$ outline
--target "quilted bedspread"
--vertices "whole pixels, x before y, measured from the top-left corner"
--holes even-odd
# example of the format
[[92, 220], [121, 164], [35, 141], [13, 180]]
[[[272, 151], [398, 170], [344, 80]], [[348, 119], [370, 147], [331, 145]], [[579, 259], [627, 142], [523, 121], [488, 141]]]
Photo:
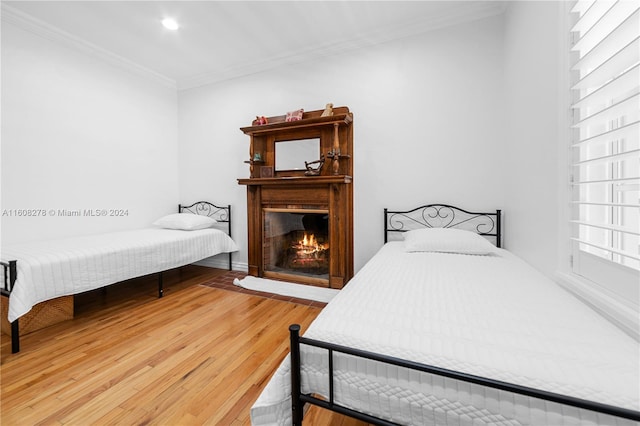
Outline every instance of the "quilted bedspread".
[[150, 228], [15, 245], [2, 248], [2, 260], [17, 260], [17, 279], [10, 296], [8, 318], [10, 322], [27, 313], [37, 303], [62, 296], [76, 294], [128, 279], [162, 271], [192, 263], [220, 253], [238, 251], [235, 242], [223, 231], [212, 228], [190, 231]]
[[[304, 336], [471, 374], [640, 411], [640, 347], [638, 342], [617, 328], [571, 294], [505, 250], [486, 256], [439, 253], [405, 253], [402, 242], [392, 242], [385, 245], [329, 304], [305, 332]], [[423, 425], [571, 425], [636, 424], [629, 421], [519, 395], [343, 355], [335, 354], [335, 397], [337, 403], [402, 424]], [[289, 358], [278, 369], [250, 411], [253, 424], [291, 425]], [[302, 345], [302, 392], [328, 396], [327, 352]]]

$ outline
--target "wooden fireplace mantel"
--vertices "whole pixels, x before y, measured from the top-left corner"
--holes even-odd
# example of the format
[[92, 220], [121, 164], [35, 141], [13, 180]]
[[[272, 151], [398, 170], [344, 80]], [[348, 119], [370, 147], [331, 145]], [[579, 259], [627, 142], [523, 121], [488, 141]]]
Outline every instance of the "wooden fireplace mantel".
[[[333, 108], [333, 116], [321, 117], [323, 110], [305, 112], [301, 120], [290, 122], [285, 122], [285, 116], [267, 117], [268, 124], [259, 125], [255, 124], [239, 129], [250, 137], [249, 158], [249, 177], [237, 179], [239, 184], [247, 186], [248, 252], [249, 274], [260, 277], [270, 277], [308, 284], [342, 288], [353, 275], [353, 116], [347, 107]], [[289, 209], [297, 211], [328, 211], [330, 253], [329, 276], [325, 279], [283, 274], [265, 270], [263, 250], [265, 242], [263, 230], [265, 209]], [[307, 139], [319, 139], [319, 155], [324, 157], [324, 164], [316, 175], [305, 174], [305, 170], [275, 170], [277, 143], [281, 141], [289, 142]], [[303, 161], [312, 161], [318, 158], [310, 158]]]
[[318, 116], [317, 112], [322, 114], [322, 110], [305, 113], [302, 120], [289, 122], [285, 122], [286, 116], [268, 117], [268, 124], [260, 125], [254, 125], [241, 128], [244, 133], [248, 135], [252, 134], [254, 135], [273, 132], [279, 130], [287, 130], [314, 127], [340, 125], [350, 125], [353, 119], [351, 114], [347, 112], [336, 115], [334, 109], [334, 115], [325, 117]]
[[308, 185], [331, 184], [348, 184], [352, 182], [352, 176], [339, 175], [337, 176], [306, 176], [300, 177], [296, 176], [273, 178], [260, 178], [238, 179], [238, 183], [242, 185], [251, 185], [255, 186], [266, 185]]

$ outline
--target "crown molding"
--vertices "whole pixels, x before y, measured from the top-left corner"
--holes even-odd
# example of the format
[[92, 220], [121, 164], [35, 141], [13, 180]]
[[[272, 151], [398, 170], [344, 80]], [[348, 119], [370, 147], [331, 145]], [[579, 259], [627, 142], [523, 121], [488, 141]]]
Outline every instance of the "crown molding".
[[10, 6], [5, 3], [1, 3], [0, 10], [2, 22], [11, 24], [21, 29], [29, 32], [50, 41], [58, 43], [64, 46], [101, 60], [124, 70], [138, 75], [172, 89], [177, 89], [177, 85], [176, 81], [172, 79], [123, 57], [64, 31], [56, 27], [18, 10]]
[[228, 80], [286, 66], [302, 63], [324, 57], [335, 56], [368, 47], [423, 34], [440, 29], [504, 14], [507, 1], [478, 1], [469, 4], [464, 8], [457, 8], [439, 16], [418, 17], [392, 28], [386, 27], [362, 35], [357, 39], [348, 40], [329, 44], [318, 44], [310, 46], [305, 50], [271, 57], [267, 60], [244, 63], [237, 66], [185, 78], [177, 81], [177, 90], [186, 90], [206, 85], [219, 83]]
[[465, 7], [454, 8], [446, 13], [433, 16], [418, 16], [392, 28], [387, 27], [361, 34], [359, 38], [330, 43], [321, 43], [310, 45], [303, 51], [284, 52], [264, 60], [241, 63], [230, 67], [175, 80], [62, 30], [8, 5], [4, 2], [0, 2], [1, 20], [46, 39], [99, 59], [105, 62], [155, 82], [163, 86], [180, 91], [217, 83], [270, 70], [302, 63], [322, 58], [344, 54], [360, 49], [423, 34], [436, 30], [490, 17], [505, 13], [508, 1], [482, 1], [466, 2]]

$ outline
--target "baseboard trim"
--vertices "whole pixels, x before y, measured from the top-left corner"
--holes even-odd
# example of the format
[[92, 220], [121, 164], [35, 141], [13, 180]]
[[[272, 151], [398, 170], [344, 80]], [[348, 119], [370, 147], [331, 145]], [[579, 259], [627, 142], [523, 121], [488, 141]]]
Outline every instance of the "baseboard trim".
[[[204, 259], [193, 264], [203, 266], [214, 268], [223, 269], [228, 269], [229, 265], [228, 256], [226, 254]], [[248, 272], [248, 264], [246, 263], [232, 261], [232, 270], [244, 272]]]

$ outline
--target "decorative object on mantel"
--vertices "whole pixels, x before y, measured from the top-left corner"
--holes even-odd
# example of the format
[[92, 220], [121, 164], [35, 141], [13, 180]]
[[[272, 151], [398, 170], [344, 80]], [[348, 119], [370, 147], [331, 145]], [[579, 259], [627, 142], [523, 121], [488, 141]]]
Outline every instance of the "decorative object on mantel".
[[254, 125], [263, 125], [268, 124], [268, 119], [264, 116], [256, 116], [256, 120], [255, 120], [251, 123]]
[[262, 157], [261, 153], [257, 152], [253, 154], [253, 160], [254, 162], [258, 162], [262, 161]]
[[[305, 166], [306, 170], [304, 174], [306, 175], [304, 176], [315, 176], [320, 175], [320, 173], [324, 164], [325, 160], [324, 155], [322, 155], [320, 159], [315, 161], [309, 162], [305, 161]], [[318, 165], [314, 167], [313, 166], [313, 165]]]
[[304, 111], [303, 109], [298, 109], [298, 110], [287, 112], [285, 120], [287, 122], [298, 121], [302, 119]]
[[321, 117], [324, 117], [333, 116], [333, 103], [328, 103], [325, 108], [321, 115]]
[[270, 166], [261, 166], [260, 169], [260, 177], [263, 178], [272, 178], [274, 175], [274, 168]]

